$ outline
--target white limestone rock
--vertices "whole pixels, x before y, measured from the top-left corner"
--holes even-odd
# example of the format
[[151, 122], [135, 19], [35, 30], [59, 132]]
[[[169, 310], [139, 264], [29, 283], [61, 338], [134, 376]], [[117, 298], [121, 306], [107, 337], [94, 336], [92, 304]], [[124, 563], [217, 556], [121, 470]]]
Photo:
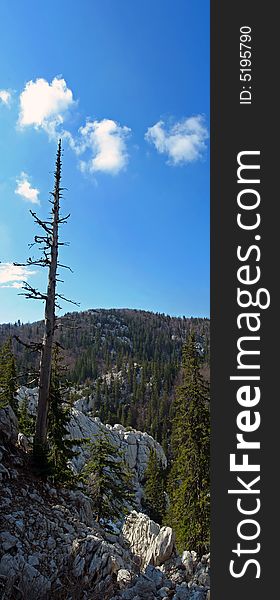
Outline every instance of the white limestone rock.
[[21, 386], [17, 391], [17, 401], [20, 408], [24, 400], [27, 400], [28, 406], [28, 410], [30, 414], [35, 416], [36, 414], [37, 405], [38, 401], [38, 393], [39, 389], [38, 387], [32, 388], [27, 387], [25, 386]]
[[[127, 429], [120, 424], [111, 425], [102, 423], [98, 417], [92, 417], [82, 411], [83, 406], [82, 399], [78, 399], [71, 410], [71, 419], [68, 426], [69, 438], [81, 440], [89, 439], [91, 443], [104, 433], [107, 434], [110, 441], [115, 447], [123, 453], [124, 459], [130, 471], [132, 471], [132, 478], [135, 489], [136, 498], [139, 508], [143, 494], [142, 485], [151, 450], [155, 450], [158, 458], [164, 467], [167, 465], [167, 460], [163, 450], [159, 443], [154, 440], [149, 434], [132, 429]], [[28, 409], [31, 414], [35, 414], [38, 398], [38, 388], [28, 388], [24, 386], [18, 390], [17, 395], [19, 406], [27, 397], [28, 401]], [[89, 450], [86, 445], [82, 445], [75, 448], [79, 453], [74, 457], [69, 464], [75, 473], [79, 473], [89, 457]], [[21, 445], [27, 448], [28, 442], [20, 431], [19, 436], [19, 441]]]
[[159, 566], [168, 560], [171, 556], [174, 551], [175, 547], [175, 535], [171, 527], [162, 527], [159, 532], [155, 539], [151, 548], [151, 557], [150, 561], [156, 566]]
[[127, 585], [131, 583], [132, 579], [132, 575], [128, 570], [124, 569], [120, 569], [118, 572], [117, 577], [117, 581], [119, 585], [120, 589], [127, 587]]
[[123, 528], [123, 536], [129, 543], [133, 553], [141, 557], [142, 567], [146, 567], [149, 563], [155, 566], [159, 566], [169, 559], [175, 550], [175, 538], [173, 530], [169, 527], [161, 527], [144, 514], [133, 511], [126, 518]]
[[27, 452], [30, 446], [30, 444], [27, 438], [23, 433], [19, 432], [18, 435], [18, 446], [24, 450], [26, 452]]

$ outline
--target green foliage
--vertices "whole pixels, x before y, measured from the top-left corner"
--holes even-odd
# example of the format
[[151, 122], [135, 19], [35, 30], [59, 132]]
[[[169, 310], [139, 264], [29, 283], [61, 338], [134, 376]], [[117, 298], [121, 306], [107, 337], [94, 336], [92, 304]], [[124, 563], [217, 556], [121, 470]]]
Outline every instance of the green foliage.
[[50, 400], [48, 418], [48, 452], [47, 456], [48, 466], [48, 474], [51, 475], [54, 481], [63, 485], [74, 483], [75, 478], [73, 473], [68, 465], [68, 461], [77, 454], [73, 447], [81, 443], [81, 440], [71, 440], [67, 438], [68, 430], [67, 426], [71, 418], [70, 409], [64, 401], [66, 390], [66, 384], [63, 380], [65, 369], [62, 363], [59, 347], [55, 346], [53, 352], [52, 371], [51, 375]]
[[143, 506], [150, 518], [161, 525], [162, 524], [162, 520], [166, 510], [166, 500], [164, 491], [165, 487], [165, 483], [164, 470], [158, 458], [155, 450], [151, 450], [145, 474], [144, 495], [144, 499]]
[[12, 346], [12, 340], [10, 336], [3, 345], [0, 351], [0, 408], [10, 405], [13, 410], [17, 415], [17, 404], [16, 397], [17, 379], [16, 370], [15, 359]]
[[208, 390], [200, 375], [199, 364], [196, 348], [195, 336], [191, 334], [183, 351], [183, 371], [182, 384], [178, 387], [174, 405], [174, 414], [172, 432], [172, 447], [173, 459], [169, 477], [168, 491], [170, 500], [170, 504], [165, 521], [173, 527], [176, 533], [177, 545], [180, 550], [189, 549], [195, 550], [200, 554], [209, 550], [210, 510], [210, 474], [209, 470], [210, 452], [210, 426]]
[[96, 515], [96, 522], [101, 520], [105, 522], [111, 521], [115, 521], [127, 512], [127, 504], [133, 505], [134, 501], [133, 489], [130, 476], [123, 459], [123, 455], [110, 441], [107, 433], [101, 436], [97, 436], [95, 442], [90, 444], [90, 457], [82, 472], [82, 480], [86, 485], [87, 491], [91, 498], [93, 503], [93, 509]]
[[28, 397], [24, 395], [24, 397], [20, 404], [18, 408], [18, 413], [19, 431], [28, 437], [34, 436], [35, 428], [35, 416], [30, 414], [28, 410]]

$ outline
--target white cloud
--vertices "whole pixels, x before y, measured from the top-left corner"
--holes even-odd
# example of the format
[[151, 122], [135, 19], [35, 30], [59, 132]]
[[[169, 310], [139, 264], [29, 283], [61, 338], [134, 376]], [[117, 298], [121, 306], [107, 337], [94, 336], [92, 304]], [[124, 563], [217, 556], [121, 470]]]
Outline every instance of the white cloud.
[[24, 172], [21, 172], [20, 176], [17, 180], [17, 186], [15, 190], [15, 193], [19, 195], [26, 200], [34, 204], [40, 204], [39, 197], [39, 191], [37, 188], [33, 188], [30, 183], [28, 175]]
[[11, 263], [0, 263], [0, 288], [14, 288], [18, 289], [22, 287], [22, 282], [27, 280], [31, 276], [36, 274], [36, 271], [29, 271], [28, 267], [22, 266], [16, 266]]
[[190, 117], [177, 122], [168, 128], [162, 120], [158, 122], [153, 126], [148, 129], [145, 135], [145, 139], [154, 145], [158, 152], [168, 156], [168, 164], [174, 165], [178, 165], [195, 161], [201, 158], [206, 148], [206, 141], [209, 136], [207, 128], [202, 114], [196, 116]]
[[130, 131], [129, 127], [121, 126], [115, 121], [108, 119], [104, 119], [100, 121], [92, 121], [88, 120], [85, 126], [79, 129], [80, 137], [79, 141], [71, 145], [78, 155], [80, 155], [89, 150], [90, 154], [90, 159], [80, 161], [80, 166], [82, 171], [96, 172], [98, 171], [111, 174], [116, 174], [125, 168], [128, 161], [128, 155], [126, 145], [126, 139]]
[[0, 90], [0, 103], [2, 103], [7, 106], [11, 105], [10, 104], [11, 98], [11, 93], [7, 90]]
[[55, 137], [57, 127], [63, 123], [66, 112], [74, 103], [72, 90], [68, 88], [64, 79], [55, 77], [50, 84], [44, 78], [39, 78], [34, 81], [29, 81], [20, 95], [20, 111], [18, 123], [21, 127], [32, 126], [36, 128], [43, 128], [51, 137]]
[[[99, 121], [87, 119], [85, 126], [80, 128], [77, 136], [63, 127], [67, 112], [76, 103], [73, 99], [73, 94], [63, 78], [55, 77], [51, 83], [42, 78], [29, 81], [20, 95], [20, 111], [18, 123], [21, 128], [31, 126], [38, 130], [42, 129], [46, 131], [50, 139], [61, 137], [78, 156], [84, 155], [79, 164], [82, 172], [102, 172], [112, 174], [116, 174], [125, 168], [128, 161], [128, 156], [126, 144], [126, 139], [130, 131], [128, 127], [119, 125], [116, 121], [105, 118]], [[28, 186], [28, 180], [24, 188], [21, 186], [19, 193], [31, 201], [36, 202], [36, 196], [31, 197], [32, 188]]]

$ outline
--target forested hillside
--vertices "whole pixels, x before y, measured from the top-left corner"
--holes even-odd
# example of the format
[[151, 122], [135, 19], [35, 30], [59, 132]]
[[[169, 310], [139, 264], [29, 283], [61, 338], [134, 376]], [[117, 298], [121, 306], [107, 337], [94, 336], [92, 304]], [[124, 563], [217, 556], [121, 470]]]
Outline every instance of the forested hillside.
[[[209, 379], [209, 320], [200, 318], [176, 318], [157, 313], [125, 309], [94, 309], [89, 311], [69, 313], [57, 320], [56, 340], [63, 348], [64, 361], [68, 366], [68, 377], [71, 388], [71, 401], [86, 396], [83, 408], [100, 417], [102, 421], [113, 423], [117, 422], [149, 432], [166, 448], [170, 433], [170, 424], [173, 416], [172, 409], [175, 385], [179, 383], [182, 346], [191, 330], [195, 333], [196, 342], [201, 364], [201, 372], [205, 378]], [[38, 352], [29, 349], [17, 341], [16, 336], [29, 345], [42, 339], [43, 323], [23, 324], [19, 323], [0, 325], [0, 347], [8, 337], [12, 335], [20, 384], [25, 384], [33, 380], [33, 386], [37, 384]]]

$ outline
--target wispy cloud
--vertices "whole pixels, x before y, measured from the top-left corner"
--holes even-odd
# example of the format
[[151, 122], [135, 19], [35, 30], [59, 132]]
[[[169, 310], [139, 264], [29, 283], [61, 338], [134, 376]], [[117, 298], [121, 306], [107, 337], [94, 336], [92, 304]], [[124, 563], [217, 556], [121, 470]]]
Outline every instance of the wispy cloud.
[[34, 81], [29, 81], [20, 95], [20, 112], [18, 122], [21, 127], [33, 126], [37, 129], [43, 128], [48, 133], [50, 137], [57, 137], [57, 127], [64, 122], [65, 114], [71, 107], [74, 103], [72, 90], [68, 88], [64, 79], [56, 77], [50, 83], [43, 78], [39, 78]]
[[2, 89], [1, 91], [0, 89], [0, 105], [1, 103], [7, 106], [9, 106], [11, 101], [11, 92], [7, 90]]
[[147, 130], [145, 138], [149, 143], [153, 144], [159, 153], [168, 155], [168, 164], [173, 165], [178, 165], [193, 162], [201, 159], [206, 149], [206, 141], [209, 136], [203, 115], [196, 115], [182, 120], [175, 123], [169, 127], [161, 120]]
[[39, 197], [39, 191], [37, 188], [33, 188], [31, 185], [29, 176], [24, 172], [21, 172], [20, 176], [19, 177], [16, 181], [17, 182], [17, 186], [15, 190], [15, 193], [25, 199], [25, 200], [34, 204], [40, 204]]
[[27, 281], [29, 277], [37, 273], [28, 269], [28, 267], [20, 266], [16, 266], [11, 263], [0, 263], [0, 288], [13, 288], [18, 289], [22, 287], [22, 282]]
[[79, 156], [87, 151], [89, 152], [89, 158], [85, 160], [81, 160], [80, 165], [82, 171], [97, 172], [102, 172], [112, 174], [117, 174], [126, 167], [128, 160], [128, 154], [127, 150], [126, 139], [131, 130], [127, 126], [122, 126], [113, 120], [108, 119], [104, 119], [100, 121], [94, 121], [88, 120], [85, 126], [80, 128], [79, 132], [80, 136], [78, 141], [74, 143], [74, 149]]

